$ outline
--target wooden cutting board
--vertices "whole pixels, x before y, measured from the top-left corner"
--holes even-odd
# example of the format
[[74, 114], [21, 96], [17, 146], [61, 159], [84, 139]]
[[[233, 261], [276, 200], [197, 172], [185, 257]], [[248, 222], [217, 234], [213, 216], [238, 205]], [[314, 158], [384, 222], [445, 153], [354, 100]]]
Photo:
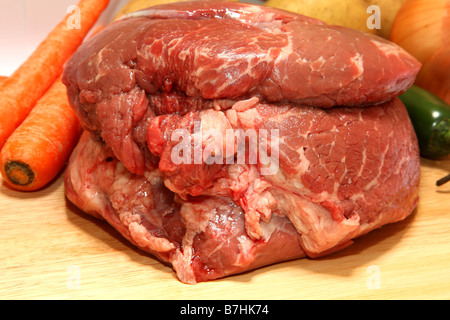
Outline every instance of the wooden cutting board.
[[0, 299], [284, 299], [450, 299], [450, 183], [436, 188], [435, 181], [450, 172], [450, 161], [431, 161], [423, 159], [419, 206], [412, 215], [404, 221], [386, 226], [360, 238], [351, 246], [340, 252], [317, 260], [305, 259], [276, 264], [243, 274], [196, 285], [187, 285], [178, 281], [170, 267], [166, 266], [131, 246], [110, 226], [94, 219], [78, 210], [65, 200], [62, 175], [45, 189], [35, 193], [25, 193], [12, 190], [0, 180]]

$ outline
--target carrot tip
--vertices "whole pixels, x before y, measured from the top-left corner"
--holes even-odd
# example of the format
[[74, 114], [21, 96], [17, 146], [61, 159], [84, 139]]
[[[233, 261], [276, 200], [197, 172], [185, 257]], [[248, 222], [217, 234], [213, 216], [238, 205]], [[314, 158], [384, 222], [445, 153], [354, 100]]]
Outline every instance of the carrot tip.
[[5, 172], [6, 176], [11, 183], [16, 185], [25, 186], [30, 185], [34, 181], [35, 175], [33, 171], [26, 163], [19, 162], [17, 161], [11, 160], [6, 163], [5, 168]]

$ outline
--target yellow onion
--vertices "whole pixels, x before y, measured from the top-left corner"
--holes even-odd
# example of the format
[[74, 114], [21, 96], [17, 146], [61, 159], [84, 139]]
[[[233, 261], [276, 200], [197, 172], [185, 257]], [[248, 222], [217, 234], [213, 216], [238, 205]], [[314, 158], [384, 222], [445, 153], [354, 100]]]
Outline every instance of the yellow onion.
[[396, 43], [418, 59], [423, 64], [422, 68], [417, 77], [416, 84], [421, 87], [430, 91], [450, 104], [450, 0], [406, 0], [397, 13], [392, 26], [390, 36], [390, 40]]
[[423, 63], [437, 50], [446, 43], [449, 44], [450, 10], [450, 0], [406, 0], [398, 11], [392, 26], [390, 36], [390, 40], [398, 44], [414, 56]]
[[431, 92], [439, 97], [450, 105], [450, 45], [447, 45], [440, 48], [425, 61], [416, 79], [416, 84], [421, 87]]

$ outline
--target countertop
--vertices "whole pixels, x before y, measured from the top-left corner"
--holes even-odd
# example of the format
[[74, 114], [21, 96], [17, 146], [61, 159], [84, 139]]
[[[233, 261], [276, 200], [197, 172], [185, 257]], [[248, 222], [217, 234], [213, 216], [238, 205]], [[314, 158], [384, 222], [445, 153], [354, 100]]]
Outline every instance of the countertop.
[[135, 248], [122, 238], [112, 227], [81, 212], [67, 201], [64, 194], [63, 173], [44, 189], [29, 193], [12, 190], [0, 180], [0, 299], [250, 299], [446, 299], [450, 299], [450, 183], [439, 187], [435, 187], [435, 181], [450, 172], [450, 160], [436, 161], [422, 159], [421, 171], [420, 200], [417, 208], [406, 220], [385, 226], [357, 239], [354, 244], [340, 252], [318, 259], [303, 259], [276, 264], [245, 273], [209, 282], [190, 285], [179, 282], [171, 268]]
[[[450, 160], [436, 161], [422, 159], [421, 171], [420, 200], [417, 208], [406, 220], [385, 226], [357, 239], [353, 245], [341, 251], [319, 259], [303, 259], [277, 264], [210, 282], [189, 285], [179, 282], [171, 268], [133, 247], [105, 222], [94, 219], [77, 209], [66, 200], [64, 193], [63, 172], [47, 187], [37, 192], [22, 192], [11, 189], [0, 179], [0, 299], [278, 299], [450, 299], [450, 182], [438, 188], [434, 182], [450, 172]], [[15, 3], [7, 12], [3, 34], [22, 42], [9, 44], [3, 51], [2, 75], [7, 75], [27, 57], [73, 1], [54, 1], [54, 21], [43, 15], [52, 12], [44, 9], [41, 15], [34, 14], [41, 6], [21, 8]], [[14, 29], [8, 21], [8, 17], [14, 20]], [[114, 0], [114, 6], [124, 1]]]

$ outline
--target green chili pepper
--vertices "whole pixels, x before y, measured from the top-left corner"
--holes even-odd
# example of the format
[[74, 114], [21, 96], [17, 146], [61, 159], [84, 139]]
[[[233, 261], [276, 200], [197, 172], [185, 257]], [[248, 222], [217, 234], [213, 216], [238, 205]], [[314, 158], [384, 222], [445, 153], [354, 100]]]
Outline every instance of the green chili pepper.
[[399, 96], [406, 107], [418, 139], [420, 152], [423, 157], [434, 159], [445, 156], [450, 155], [450, 106], [438, 97], [428, 91], [414, 85], [403, 94]]

